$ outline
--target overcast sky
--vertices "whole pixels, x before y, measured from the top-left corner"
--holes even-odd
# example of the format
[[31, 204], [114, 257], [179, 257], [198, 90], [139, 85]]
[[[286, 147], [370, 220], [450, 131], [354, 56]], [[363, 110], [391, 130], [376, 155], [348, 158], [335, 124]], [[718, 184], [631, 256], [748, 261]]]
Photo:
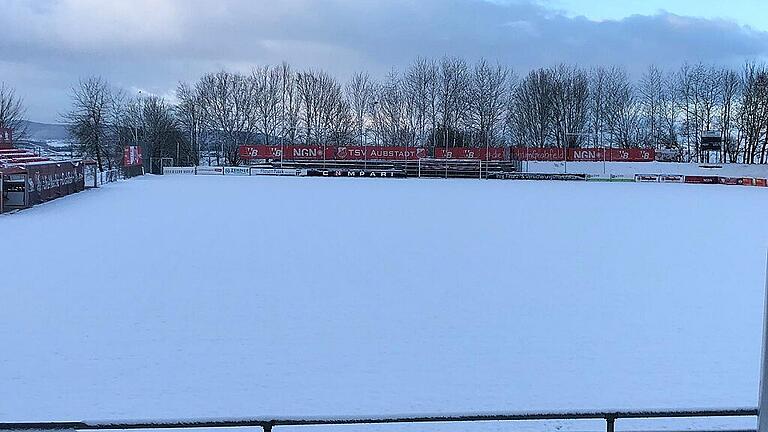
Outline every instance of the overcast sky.
[[29, 119], [54, 123], [68, 107], [68, 92], [81, 76], [100, 75], [131, 92], [141, 91], [169, 96], [179, 80], [193, 81], [206, 72], [221, 69], [248, 71], [252, 66], [288, 61], [300, 68], [313, 67], [326, 69], [345, 81], [356, 70], [364, 69], [379, 77], [394, 67], [402, 67], [418, 56], [458, 55], [471, 60], [482, 57], [508, 64], [521, 74], [534, 67], [567, 62], [581, 65], [618, 64], [637, 74], [651, 62], [664, 67], [676, 67], [683, 61], [738, 65], [747, 60], [768, 60], [768, 17], [763, 0], [540, 0], [536, 1], [492, 0], [11, 0], [0, 0], [0, 80], [15, 88], [26, 99]]

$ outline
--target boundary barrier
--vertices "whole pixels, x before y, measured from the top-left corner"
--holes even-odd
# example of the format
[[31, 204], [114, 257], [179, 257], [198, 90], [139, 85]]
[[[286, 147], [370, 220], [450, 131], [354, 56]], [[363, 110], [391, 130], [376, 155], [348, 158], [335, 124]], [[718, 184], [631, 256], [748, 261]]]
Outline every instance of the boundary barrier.
[[[764, 178], [699, 175], [665, 174], [639, 174], [631, 175], [613, 174], [609, 175], [542, 173], [491, 171], [478, 178], [509, 180], [525, 180], [542, 181], [546, 180], [565, 181], [615, 182], [698, 184], [763, 187], [768, 187], [768, 179]], [[163, 175], [210, 175], [233, 176], [301, 176], [324, 177], [362, 177], [399, 178], [412, 177], [405, 170], [383, 165], [379, 167], [373, 166], [363, 169], [350, 166], [318, 167], [301, 168], [297, 167], [284, 168], [268, 167], [212, 167], [208, 166], [188, 167], [163, 167]]]
[[610, 411], [535, 412], [501, 413], [418, 415], [408, 416], [335, 417], [271, 418], [196, 419], [169, 421], [94, 422], [90, 421], [64, 422], [34, 422], [0, 423], [0, 430], [35, 430], [42, 431], [65, 430], [125, 430], [148, 429], [180, 429], [257, 427], [262, 428], [263, 432], [272, 432], [273, 427], [284, 426], [315, 426], [412, 423], [463, 423], [468, 422], [552, 420], [605, 420], [606, 432], [615, 432], [616, 420], [627, 419], [711, 418], [734, 417], [758, 417], [758, 408], [733, 408], [731, 409]]

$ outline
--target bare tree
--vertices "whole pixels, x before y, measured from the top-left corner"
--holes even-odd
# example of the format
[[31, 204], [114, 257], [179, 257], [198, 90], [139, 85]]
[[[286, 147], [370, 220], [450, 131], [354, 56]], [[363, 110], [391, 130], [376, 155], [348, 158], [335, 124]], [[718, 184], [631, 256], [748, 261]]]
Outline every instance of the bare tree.
[[359, 72], [354, 74], [346, 87], [346, 98], [352, 111], [353, 117], [353, 123], [357, 132], [358, 144], [363, 146], [365, 133], [366, 119], [366, 115], [370, 112], [374, 97], [373, 92], [373, 84], [368, 73], [363, 72]]
[[606, 104], [608, 89], [607, 91], [608, 83], [612, 71], [605, 67], [600, 66], [593, 69], [589, 72], [588, 126], [591, 136], [591, 145], [598, 147], [604, 147], [604, 134], [606, 126], [606, 121], [608, 116]]
[[486, 146], [495, 144], [508, 102], [507, 97], [508, 81], [510, 74], [509, 69], [498, 64], [492, 65], [482, 58], [475, 67], [472, 76], [471, 93], [469, 99], [470, 112], [473, 128], [477, 131], [476, 135], [480, 144]]
[[391, 71], [387, 76], [383, 84], [376, 88], [376, 100], [373, 107], [374, 111], [372, 112], [376, 126], [376, 130], [379, 135], [382, 144], [395, 145], [407, 144], [409, 133], [407, 129], [407, 123], [405, 120], [406, 101], [402, 90], [401, 81], [396, 71]]
[[26, 111], [22, 97], [18, 96], [13, 88], [7, 86], [4, 82], [0, 82], [0, 128], [10, 129], [15, 139], [23, 139], [26, 135], [26, 124], [24, 120]]
[[189, 160], [193, 153], [188, 141], [184, 139], [184, 135], [174, 114], [173, 109], [164, 99], [156, 96], [151, 96], [141, 101], [143, 142], [146, 153], [150, 158], [173, 158], [176, 164], [182, 165], [181, 160], [185, 159]]
[[288, 139], [290, 143], [295, 143], [297, 134], [299, 121], [300, 101], [298, 94], [296, 83], [296, 76], [290, 66], [287, 62], [283, 62], [278, 68], [280, 78], [281, 88], [281, 145]]
[[641, 137], [641, 104], [637, 101], [636, 90], [623, 70], [617, 70], [611, 76], [607, 88], [606, 106], [607, 118], [606, 125], [611, 137], [611, 145], [620, 148], [636, 147]]
[[658, 149], [662, 140], [662, 122], [661, 118], [663, 110], [662, 103], [664, 89], [662, 71], [654, 65], [650, 65], [640, 79], [639, 92], [639, 96], [642, 112], [642, 120], [644, 128], [643, 133], [643, 140], [646, 145]]
[[101, 77], [90, 77], [79, 81], [78, 85], [71, 90], [72, 109], [62, 117], [67, 124], [70, 135], [75, 138], [78, 151], [84, 156], [95, 159], [99, 169], [104, 170], [105, 166], [109, 169], [116, 165], [122, 156], [122, 146], [118, 143], [114, 127], [116, 118], [122, 98], [119, 92], [114, 89]]
[[721, 153], [721, 161], [737, 162], [739, 155], [739, 145], [734, 133], [734, 113], [740, 89], [740, 82], [738, 74], [732, 70], [724, 69], [721, 73], [721, 81], [722, 87], [719, 120], [723, 145]]
[[341, 85], [331, 76], [325, 72], [308, 70], [297, 74], [296, 83], [304, 128], [304, 141], [309, 144], [329, 143], [327, 142], [342, 143], [348, 139], [352, 131], [352, 119], [349, 107], [343, 96]]
[[467, 113], [468, 101], [468, 89], [470, 81], [470, 76], [468, 67], [464, 59], [444, 57], [440, 62], [438, 75], [439, 89], [439, 113], [443, 130], [439, 137], [442, 141], [441, 145], [456, 145], [459, 128], [466, 120], [463, 116]]
[[439, 122], [438, 117], [439, 95], [438, 68], [435, 62], [427, 59], [419, 58], [409, 66], [404, 75], [402, 84], [406, 102], [407, 119], [414, 134], [414, 144], [435, 145], [435, 135], [437, 131]]
[[679, 144], [677, 130], [677, 124], [679, 117], [679, 105], [677, 99], [678, 92], [676, 87], [675, 74], [667, 72], [663, 75], [662, 88], [660, 101], [660, 113], [661, 143], [665, 148], [679, 150]]
[[188, 146], [192, 162], [196, 165], [200, 163], [200, 153], [202, 145], [201, 138], [203, 126], [203, 111], [202, 102], [199, 94], [195, 88], [186, 83], [179, 83], [176, 89], [176, 96], [178, 103], [174, 108], [175, 113], [179, 128], [184, 132], [184, 139], [188, 142]]
[[745, 163], [766, 162], [766, 148], [768, 144], [768, 70], [765, 66], [752, 63], [745, 66], [741, 76], [742, 95], [738, 118], [738, 124], [740, 140], [743, 141]]
[[510, 112], [511, 121], [515, 123], [514, 127], [517, 131], [518, 146], [547, 147], [552, 141], [554, 125], [554, 107], [552, 101], [552, 88], [554, 84], [554, 79], [550, 70], [540, 69], [529, 72], [512, 94]]
[[274, 68], [267, 66], [256, 68], [252, 71], [252, 78], [255, 82], [255, 102], [258, 130], [265, 135], [266, 144], [271, 144], [280, 127], [282, 109], [281, 105], [282, 85], [280, 72], [279, 68]]
[[578, 147], [583, 141], [587, 123], [587, 107], [589, 88], [587, 75], [581, 70], [571, 66], [561, 65], [551, 71], [552, 80], [551, 87], [551, 100], [553, 112], [555, 141], [557, 147]]
[[200, 98], [203, 117], [206, 125], [211, 131], [221, 148], [221, 155], [225, 158], [227, 163], [236, 165], [239, 161], [238, 149], [239, 145], [253, 142], [257, 132], [255, 84], [253, 79], [238, 74], [222, 71], [217, 73], [204, 75], [197, 84], [196, 89]]

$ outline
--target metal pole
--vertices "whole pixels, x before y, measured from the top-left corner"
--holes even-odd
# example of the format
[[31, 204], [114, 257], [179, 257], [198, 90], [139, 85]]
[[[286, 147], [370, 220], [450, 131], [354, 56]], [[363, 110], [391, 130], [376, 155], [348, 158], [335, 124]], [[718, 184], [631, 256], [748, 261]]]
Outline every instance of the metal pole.
[[608, 417], [604, 420], [606, 420], [606, 432], [615, 432], [615, 421], [616, 419], [612, 417]]
[[607, 172], [606, 167], [606, 150], [604, 146], [603, 148], [603, 172], [604, 176], [605, 176]]
[[368, 134], [370, 131], [370, 129], [366, 129], [366, 131], [364, 141], [364, 167], [366, 171], [367, 169], [367, 156], [368, 138]]
[[486, 147], [486, 179], [488, 176], [488, 163], [491, 160], [489, 150], [489, 139], [488, 134], [489, 136], [489, 131], [487, 131], [485, 135]]
[[567, 174], [567, 165], [568, 151], [568, 147], [567, 140], [565, 145], [564, 152], [564, 174]]
[[762, 360], [759, 395], [758, 418], [758, 432], [768, 432], [768, 364], [765, 363], [768, 361], [768, 257], [767, 255], [766, 266], [766, 280], [764, 296], [763, 335]]
[[201, 158], [201, 148], [200, 141], [198, 136], [198, 132], [197, 127], [198, 129], [197, 121], [193, 121], [194, 142], [195, 141], [198, 145], [198, 151], [195, 162], [195, 166], [198, 166], [200, 162]]
[[285, 122], [285, 84], [283, 81], [282, 104], [281, 127], [280, 152], [280, 168], [283, 169], [284, 159], [284, 151], [285, 129], [286, 131]]
[[526, 167], [525, 171], [526, 173], [530, 172], [529, 165], [529, 145], [527, 139], [525, 142], [525, 147], [526, 157], [525, 155]]

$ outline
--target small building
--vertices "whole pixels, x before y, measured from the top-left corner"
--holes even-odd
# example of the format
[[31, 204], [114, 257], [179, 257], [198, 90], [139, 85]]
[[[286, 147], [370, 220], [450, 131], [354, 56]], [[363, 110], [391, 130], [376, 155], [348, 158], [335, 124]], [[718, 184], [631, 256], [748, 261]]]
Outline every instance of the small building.
[[81, 191], [85, 188], [85, 162], [80, 160], [62, 161], [53, 161], [22, 149], [14, 148], [11, 141], [12, 134], [7, 130], [0, 130], [0, 213], [7, 211], [27, 208], [40, 203]]

